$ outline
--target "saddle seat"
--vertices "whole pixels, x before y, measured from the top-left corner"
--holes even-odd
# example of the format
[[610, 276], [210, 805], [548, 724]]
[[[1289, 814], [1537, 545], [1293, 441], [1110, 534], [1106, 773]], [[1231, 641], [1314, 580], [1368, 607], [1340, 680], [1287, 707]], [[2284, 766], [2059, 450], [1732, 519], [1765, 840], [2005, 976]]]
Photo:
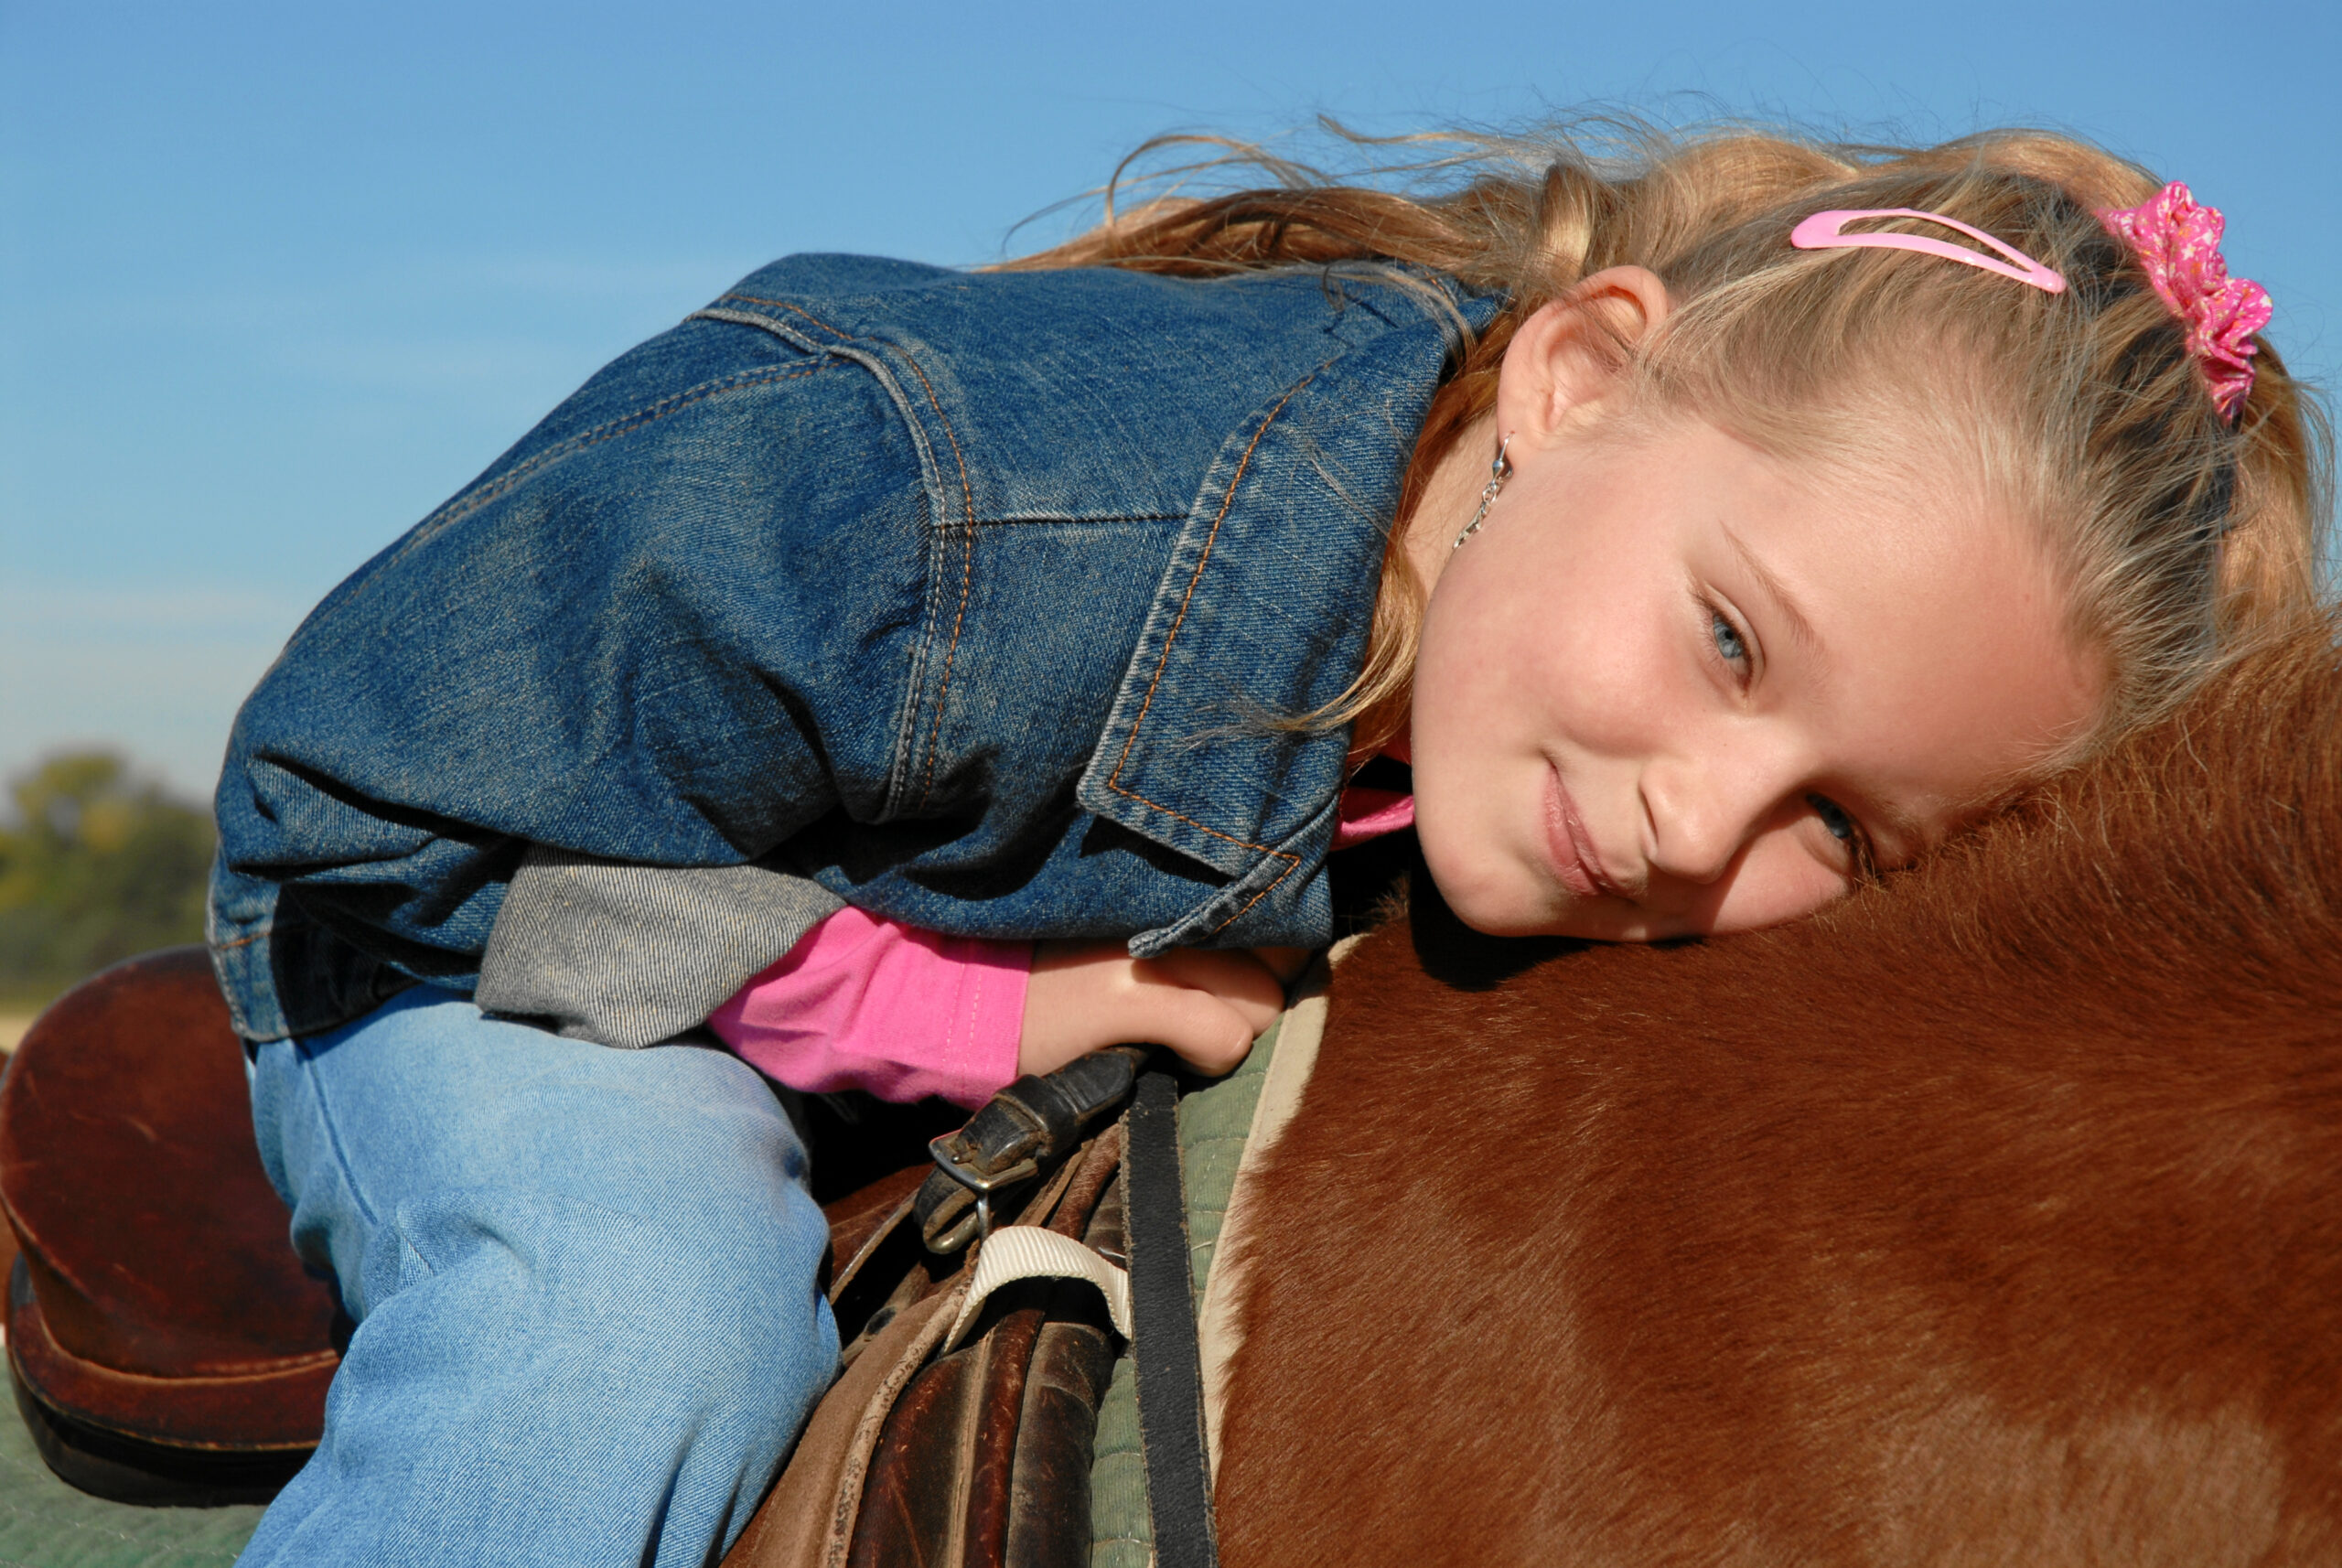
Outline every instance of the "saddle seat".
[[202, 949], [188, 946], [140, 956], [91, 979], [51, 1006], [22, 1038], [0, 1090], [0, 1202], [20, 1244], [5, 1309], [9, 1366], [18, 1408], [50, 1468], [82, 1489], [127, 1502], [198, 1503], [265, 1499], [296, 1471], [316, 1444], [340, 1341], [338, 1301], [331, 1285], [308, 1276], [287, 1242], [285, 1208], [263, 1173], [253, 1140], [242, 1054]]
[[[21, 1041], [0, 1084], [0, 1202], [18, 1246], [5, 1303], [7, 1359], [17, 1407], [48, 1467], [81, 1490], [122, 1502], [173, 1506], [268, 1500], [306, 1462], [321, 1435], [327, 1394], [349, 1328], [332, 1283], [308, 1274], [289, 1243], [287, 1212], [263, 1169], [252, 1132], [244, 1057], [202, 948], [183, 946], [134, 958], [86, 981], [43, 1013]], [[847, 1128], [831, 1106], [809, 1103], [809, 1132], [816, 1145], [838, 1148], [815, 1189], [830, 1220], [834, 1255], [848, 1258], [908, 1201], [926, 1168], [925, 1139], [960, 1119], [932, 1108], [881, 1108]]]

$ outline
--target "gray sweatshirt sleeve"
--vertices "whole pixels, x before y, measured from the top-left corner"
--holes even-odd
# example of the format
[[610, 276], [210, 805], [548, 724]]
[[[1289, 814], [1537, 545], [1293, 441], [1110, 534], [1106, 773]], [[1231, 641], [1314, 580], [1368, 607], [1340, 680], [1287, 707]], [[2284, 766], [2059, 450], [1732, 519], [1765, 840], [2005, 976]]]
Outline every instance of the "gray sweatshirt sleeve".
[[843, 905], [842, 900], [811, 881], [758, 865], [678, 869], [614, 862], [539, 846], [531, 850], [509, 886], [484, 951], [474, 1000], [486, 1012], [545, 1020], [563, 1036], [628, 1048], [654, 1045], [698, 1026], [750, 978], [782, 956], [813, 926]]

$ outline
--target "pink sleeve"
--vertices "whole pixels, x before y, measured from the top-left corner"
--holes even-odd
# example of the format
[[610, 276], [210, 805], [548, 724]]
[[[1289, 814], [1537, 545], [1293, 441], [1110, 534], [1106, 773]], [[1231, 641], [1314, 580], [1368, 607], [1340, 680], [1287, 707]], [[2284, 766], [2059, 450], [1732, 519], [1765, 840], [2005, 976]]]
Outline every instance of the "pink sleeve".
[[1338, 799], [1337, 831], [1328, 853], [1338, 852], [1413, 825], [1414, 801], [1412, 794], [1352, 785], [1345, 789]]
[[752, 1066], [794, 1089], [818, 1092], [856, 1088], [895, 1102], [938, 1096], [972, 1110], [1015, 1079], [1033, 944], [953, 938], [900, 925], [848, 907], [825, 918], [709, 1017], [712, 1029]]

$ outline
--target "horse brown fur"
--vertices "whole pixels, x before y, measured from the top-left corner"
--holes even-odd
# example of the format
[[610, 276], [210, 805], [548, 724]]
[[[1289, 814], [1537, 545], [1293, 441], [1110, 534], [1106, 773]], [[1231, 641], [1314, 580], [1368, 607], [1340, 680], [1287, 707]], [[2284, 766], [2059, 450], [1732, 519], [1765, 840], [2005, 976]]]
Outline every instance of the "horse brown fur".
[[1489, 983], [1476, 979], [1504, 950], [1418, 918], [1380, 930], [1339, 967], [1321, 1058], [1296, 1119], [1243, 1199], [1240, 1346], [1230, 1370], [1217, 1501], [1227, 1568], [1278, 1564], [2298, 1564], [2342, 1563], [2342, 687], [2330, 633], [2321, 627], [2236, 669], [2182, 714], [1912, 873], [1799, 926], [1716, 943], [1577, 950]]

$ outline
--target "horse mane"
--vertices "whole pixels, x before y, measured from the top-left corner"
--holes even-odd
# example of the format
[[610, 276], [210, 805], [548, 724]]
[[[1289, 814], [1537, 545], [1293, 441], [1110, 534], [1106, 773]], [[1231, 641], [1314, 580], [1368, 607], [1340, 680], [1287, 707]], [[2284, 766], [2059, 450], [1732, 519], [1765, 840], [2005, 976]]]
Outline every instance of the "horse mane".
[[1275, 1563], [2306, 1563], [2342, 1555], [2342, 664], [2322, 623], [2238, 663], [2182, 711], [1906, 875], [1794, 927], [1713, 943], [1571, 949], [1524, 967], [1428, 908], [1372, 935], [1338, 968], [1324, 1047], [1297, 1116], [1248, 1186], [1231, 1247], [1243, 1337], [1230, 1369], [1217, 1496], [1228, 1568]]

